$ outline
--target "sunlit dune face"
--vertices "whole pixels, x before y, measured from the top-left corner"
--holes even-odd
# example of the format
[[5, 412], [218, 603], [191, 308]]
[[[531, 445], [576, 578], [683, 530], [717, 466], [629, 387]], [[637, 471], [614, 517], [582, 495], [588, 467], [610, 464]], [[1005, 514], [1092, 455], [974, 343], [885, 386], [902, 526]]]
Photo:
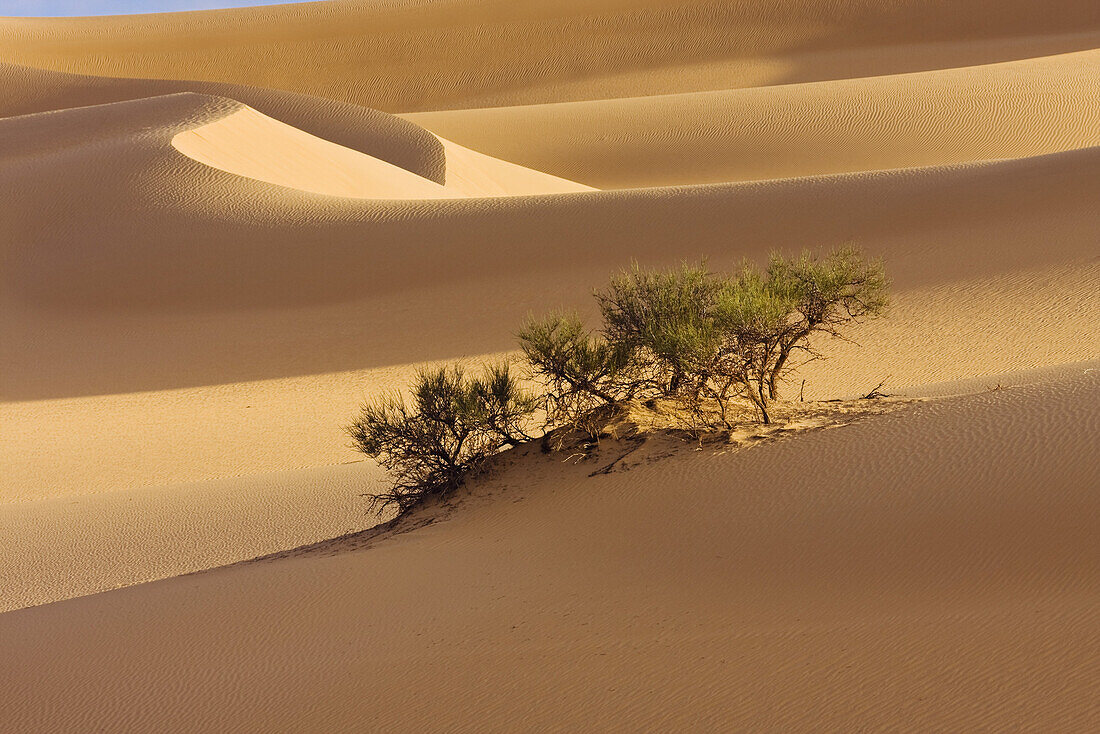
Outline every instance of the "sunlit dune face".
[[243, 108], [216, 120], [173, 136], [171, 143], [177, 150], [199, 162], [233, 174], [306, 192], [361, 199], [438, 199], [448, 196], [444, 187], [393, 165], [313, 136], [260, 114], [249, 108]]

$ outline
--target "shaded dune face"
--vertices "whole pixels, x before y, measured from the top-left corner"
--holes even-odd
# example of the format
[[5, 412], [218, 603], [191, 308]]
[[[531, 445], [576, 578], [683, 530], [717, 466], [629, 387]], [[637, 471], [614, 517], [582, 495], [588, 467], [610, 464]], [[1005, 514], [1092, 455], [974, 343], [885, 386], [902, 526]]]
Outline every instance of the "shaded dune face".
[[[6, 691], [2, 730], [244, 731], [457, 728], [644, 730], [1100, 730], [1089, 693], [1097, 688], [1096, 461], [1100, 284], [1100, 5], [1090, 0], [696, 0], [554, 0], [411, 2], [337, 1], [214, 12], [59, 20], [0, 19], [0, 538], [0, 612], [0, 687]], [[829, 360], [800, 366], [790, 380], [810, 400], [862, 395], [885, 378], [887, 391], [954, 397], [738, 451], [706, 453], [657, 444], [621, 474], [520, 450], [461, 496], [461, 510], [427, 507], [415, 532], [370, 537], [362, 496], [387, 482], [380, 469], [351, 450], [343, 430], [362, 399], [403, 386], [425, 362], [505, 357], [528, 313], [561, 307], [592, 316], [592, 290], [633, 259], [653, 267], [706, 258], [713, 268], [850, 242], [885, 260], [894, 299], [888, 315], [820, 347]], [[186, 577], [270, 553], [280, 557]]]

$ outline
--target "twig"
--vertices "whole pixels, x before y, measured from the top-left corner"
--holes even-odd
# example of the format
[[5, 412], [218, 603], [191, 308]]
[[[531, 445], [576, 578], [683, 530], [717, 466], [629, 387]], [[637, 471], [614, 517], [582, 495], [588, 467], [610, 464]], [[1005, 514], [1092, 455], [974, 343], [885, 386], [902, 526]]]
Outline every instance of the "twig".
[[869, 400], [886, 397], [889, 397], [889, 394], [882, 391], [881, 389], [890, 377], [889, 375], [885, 378], [869, 392], [860, 399]]

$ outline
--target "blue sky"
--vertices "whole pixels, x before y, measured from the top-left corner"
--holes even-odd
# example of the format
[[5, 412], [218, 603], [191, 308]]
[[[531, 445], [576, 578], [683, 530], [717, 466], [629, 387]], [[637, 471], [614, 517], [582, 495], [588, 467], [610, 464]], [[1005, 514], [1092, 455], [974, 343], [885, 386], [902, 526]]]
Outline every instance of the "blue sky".
[[0, 0], [0, 16], [67, 16], [102, 15], [209, 9], [274, 4], [304, 0]]

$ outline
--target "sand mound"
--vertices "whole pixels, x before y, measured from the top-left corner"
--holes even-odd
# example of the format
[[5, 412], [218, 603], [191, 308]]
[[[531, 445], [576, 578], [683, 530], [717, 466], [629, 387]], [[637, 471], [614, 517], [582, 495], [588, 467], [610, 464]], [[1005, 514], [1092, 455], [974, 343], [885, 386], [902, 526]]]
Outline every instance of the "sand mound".
[[929, 404], [849, 426], [723, 455], [688, 453], [649, 464], [643, 452], [629, 471], [589, 477], [594, 464], [570, 464], [533, 454], [499, 471], [451, 517], [428, 513], [429, 527], [372, 542], [325, 546], [323, 553], [240, 566], [0, 616], [1, 683], [10, 698], [6, 722], [17, 730], [119, 729], [192, 730], [349, 729], [363, 725], [413, 732], [445, 718], [459, 728], [711, 729], [715, 728], [972, 730], [976, 728], [1084, 731], [1098, 723], [1092, 699], [1100, 644], [1095, 631], [1100, 572], [1094, 549], [1098, 470], [1091, 451], [1100, 413], [1100, 373], [1093, 369], [1051, 382]]

